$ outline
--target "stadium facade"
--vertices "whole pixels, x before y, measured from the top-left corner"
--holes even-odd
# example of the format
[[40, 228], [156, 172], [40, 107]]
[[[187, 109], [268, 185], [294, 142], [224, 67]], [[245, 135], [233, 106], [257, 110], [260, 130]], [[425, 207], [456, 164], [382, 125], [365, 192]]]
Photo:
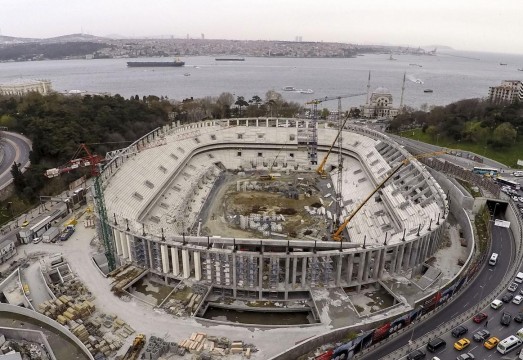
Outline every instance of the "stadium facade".
[[[242, 172], [268, 170], [286, 173], [314, 172], [317, 167], [309, 162], [312, 129], [310, 120], [292, 119], [255, 118], [243, 119], [212, 120], [184, 125], [172, 125], [153, 131], [126, 148], [106, 154], [108, 161], [101, 175], [108, 215], [113, 237], [115, 254], [120, 264], [132, 263], [166, 279], [189, 280], [203, 283], [222, 290], [231, 296], [261, 299], [273, 295], [286, 300], [294, 293], [319, 288], [343, 287], [358, 290], [363, 286], [377, 282], [385, 276], [406, 272], [420, 266], [438, 250], [448, 211], [446, 196], [439, 185], [419, 162], [413, 159], [405, 164], [352, 220], [344, 232], [346, 242], [316, 241], [310, 239], [252, 238], [230, 238], [223, 236], [196, 236], [189, 230], [196, 228], [205, 202], [223, 171], [227, 169]], [[342, 152], [347, 165], [343, 166], [342, 213], [344, 218], [397, 166], [411, 156], [404, 148], [385, 135], [367, 128], [350, 125], [343, 130]], [[321, 121], [317, 126], [317, 149], [321, 160], [338, 133], [337, 124]], [[332, 156], [328, 163], [333, 186], [337, 184], [337, 156]]]

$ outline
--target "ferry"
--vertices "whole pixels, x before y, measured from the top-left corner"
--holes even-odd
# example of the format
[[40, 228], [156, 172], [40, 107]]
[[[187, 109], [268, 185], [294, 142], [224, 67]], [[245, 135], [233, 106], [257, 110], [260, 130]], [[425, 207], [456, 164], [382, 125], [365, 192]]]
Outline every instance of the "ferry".
[[178, 59], [174, 61], [165, 62], [167, 61], [139, 61], [127, 62], [127, 66], [130, 67], [181, 67], [185, 65], [185, 62], [181, 61]]

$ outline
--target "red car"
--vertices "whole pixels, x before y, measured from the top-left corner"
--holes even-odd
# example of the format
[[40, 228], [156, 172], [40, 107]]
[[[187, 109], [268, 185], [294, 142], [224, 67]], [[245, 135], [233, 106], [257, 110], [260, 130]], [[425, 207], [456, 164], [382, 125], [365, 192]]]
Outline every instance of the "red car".
[[475, 315], [472, 320], [476, 323], [480, 323], [486, 319], [487, 319], [488, 315], [484, 313], [479, 313]]

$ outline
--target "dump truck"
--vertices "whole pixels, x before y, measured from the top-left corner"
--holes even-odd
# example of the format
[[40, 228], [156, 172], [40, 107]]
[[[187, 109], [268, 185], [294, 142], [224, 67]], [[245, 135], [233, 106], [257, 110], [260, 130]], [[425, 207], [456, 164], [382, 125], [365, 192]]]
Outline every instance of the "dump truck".
[[60, 235], [60, 241], [65, 241], [69, 239], [74, 232], [75, 231], [75, 227], [72, 225], [68, 225]]
[[122, 359], [123, 360], [136, 360], [138, 357], [145, 344], [146, 340], [146, 336], [143, 334], [138, 334], [135, 338], [127, 351]]

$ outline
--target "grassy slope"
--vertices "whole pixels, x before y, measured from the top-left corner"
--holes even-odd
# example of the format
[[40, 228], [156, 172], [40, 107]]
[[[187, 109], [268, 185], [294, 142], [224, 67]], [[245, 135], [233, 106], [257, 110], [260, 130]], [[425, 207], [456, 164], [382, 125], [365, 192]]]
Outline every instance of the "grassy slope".
[[518, 139], [514, 145], [507, 149], [499, 150], [491, 148], [484, 143], [456, 142], [457, 141], [450, 140], [441, 136], [433, 138], [420, 130], [420, 129], [406, 131], [399, 134], [404, 137], [413, 139], [439, 146], [450, 148], [459, 149], [473, 152], [481, 156], [487, 157], [516, 169], [516, 163], [518, 159], [523, 159], [523, 139]]

